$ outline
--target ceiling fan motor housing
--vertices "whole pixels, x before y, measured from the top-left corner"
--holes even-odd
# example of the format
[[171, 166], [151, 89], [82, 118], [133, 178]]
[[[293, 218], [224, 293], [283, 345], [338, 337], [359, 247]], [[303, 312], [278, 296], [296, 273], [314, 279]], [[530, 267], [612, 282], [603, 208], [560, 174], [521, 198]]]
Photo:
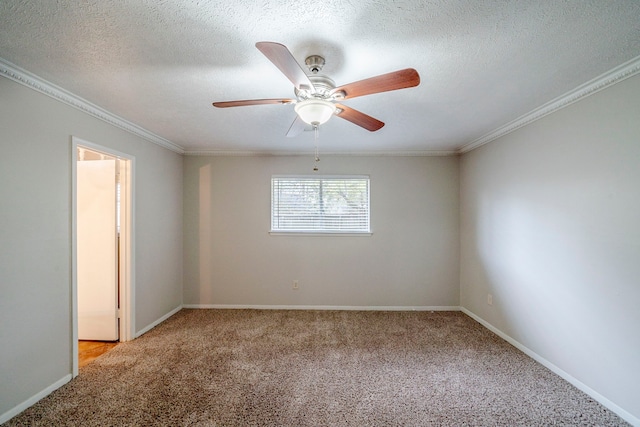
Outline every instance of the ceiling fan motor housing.
[[312, 75], [308, 76], [314, 87], [315, 92], [304, 90], [294, 89], [295, 95], [299, 100], [303, 100], [312, 98], [321, 99], [329, 99], [331, 96], [330, 92], [335, 88], [335, 82], [330, 78], [324, 75]]

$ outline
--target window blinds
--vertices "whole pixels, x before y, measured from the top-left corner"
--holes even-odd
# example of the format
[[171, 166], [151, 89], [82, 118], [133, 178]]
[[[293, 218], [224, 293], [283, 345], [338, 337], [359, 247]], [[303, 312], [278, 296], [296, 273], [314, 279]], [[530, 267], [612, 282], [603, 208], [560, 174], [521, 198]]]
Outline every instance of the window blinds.
[[278, 232], [308, 232], [347, 233], [370, 232], [369, 199], [369, 178], [361, 176], [336, 177], [272, 176], [271, 231]]

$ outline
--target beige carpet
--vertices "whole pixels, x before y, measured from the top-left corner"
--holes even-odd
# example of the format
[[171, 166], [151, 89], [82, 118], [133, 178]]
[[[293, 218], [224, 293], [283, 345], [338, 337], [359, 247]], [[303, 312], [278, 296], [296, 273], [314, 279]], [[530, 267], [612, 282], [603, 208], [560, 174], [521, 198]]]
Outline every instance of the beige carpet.
[[552, 425], [609, 426], [627, 425], [620, 418], [462, 313], [456, 312], [374, 312], [221, 310], [183, 310], [134, 342], [122, 344], [82, 369], [77, 378], [8, 422], [9, 426], [118, 426], [122, 425], [225, 426], [546, 426]]

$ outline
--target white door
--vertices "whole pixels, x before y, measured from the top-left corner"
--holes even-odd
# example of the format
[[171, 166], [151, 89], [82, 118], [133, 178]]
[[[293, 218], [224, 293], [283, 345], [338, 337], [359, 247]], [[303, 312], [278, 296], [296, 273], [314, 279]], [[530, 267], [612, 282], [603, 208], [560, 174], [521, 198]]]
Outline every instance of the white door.
[[114, 341], [118, 340], [118, 298], [117, 235], [116, 222], [117, 212], [116, 203], [117, 199], [116, 186], [116, 158], [107, 160], [89, 160], [77, 162], [77, 286], [78, 308], [78, 339], [85, 340]]

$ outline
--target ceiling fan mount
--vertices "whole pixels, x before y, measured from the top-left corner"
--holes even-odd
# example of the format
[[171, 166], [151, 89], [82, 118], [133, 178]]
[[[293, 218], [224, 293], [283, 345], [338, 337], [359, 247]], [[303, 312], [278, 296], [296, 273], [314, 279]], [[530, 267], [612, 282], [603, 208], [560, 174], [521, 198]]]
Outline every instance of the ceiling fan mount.
[[286, 136], [295, 136], [304, 130], [305, 123], [310, 124], [316, 127], [326, 122], [335, 115], [372, 132], [384, 127], [384, 123], [359, 111], [336, 102], [356, 97], [417, 86], [420, 82], [420, 78], [416, 70], [409, 68], [366, 79], [337, 87], [332, 79], [320, 73], [325, 64], [325, 59], [319, 55], [310, 55], [305, 60], [305, 64], [309, 70], [310, 76], [300, 66], [286, 46], [273, 42], [259, 42], [255, 45], [294, 85], [295, 99], [288, 98], [280, 99], [261, 99], [234, 101], [214, 102], [213, 106], [220, 108], [269, 104], [295, 104], [294, 108], [297, 115]]
[[320, 72], [325, 64], [325, 60], [322, 56], [316, 55], [310, 55], [312, 56], [308, 56], [305, 60], [305, 63], [312, 74], [316, 74]]

